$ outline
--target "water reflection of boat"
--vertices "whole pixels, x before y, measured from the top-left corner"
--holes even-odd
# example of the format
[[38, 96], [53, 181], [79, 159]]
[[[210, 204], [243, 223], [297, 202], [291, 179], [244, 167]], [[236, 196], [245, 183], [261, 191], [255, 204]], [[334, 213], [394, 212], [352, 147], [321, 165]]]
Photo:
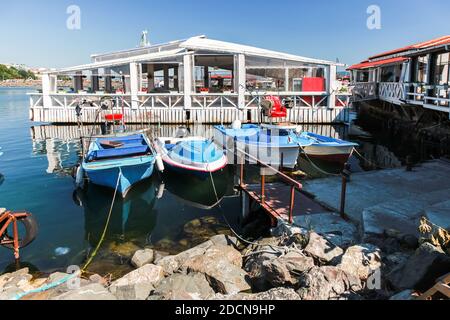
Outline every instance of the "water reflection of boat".
[[[106, 242], [115, 240], [132, 241], [147, 239], [148, 240], [156, 224], [157, 213], [154, 208], [157, 199], [156, 195], [158, 186], [157, 182], [152, 179], [141, 182], [138, 184], [129, 192], [125, 198], [116, 198], [106, 236]], [[83, 190], [80, 189], [76, 190], [76, 199], [84, 209], [85, 217], [85, 226], [86, 238], [92, 246], [96, 246], [104, 229], [110, 209], [112, 199], [111, 194], [108, 190], [95, 185], [90, 185]]]
[[230, 178], [229, 167], [225, 167], [223, 172], [212, 173], [214, 183], [217, 194], [217, 198], [212, 184], [211, 179], [204, 179], [194, 176], [187, 176], [183, 179], [183, 183], [180, 183], [179, 177], [175, 172], [167, 171], [164, 176], [165, 188], [180, 201], [190, 206], [202, 209], [211, 209], [218, 205], [226, 194], [228, 187], [228, 179]]

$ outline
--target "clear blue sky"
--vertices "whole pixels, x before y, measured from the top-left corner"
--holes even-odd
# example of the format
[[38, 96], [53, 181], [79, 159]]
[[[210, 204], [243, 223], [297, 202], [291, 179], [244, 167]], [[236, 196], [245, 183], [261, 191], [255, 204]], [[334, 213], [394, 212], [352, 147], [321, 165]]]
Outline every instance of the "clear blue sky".
[[[338, 57], [341, 62], [351, 64], [362, 60], [371, 54], [443, 35], [450, 34], [450, 1], [446, 0], [288, 0], [269, 1], [239, 0], [161, 0], [157, 1], [149, 0], [90, 0], [18, 0], [12, 1], [2, 0], [0, 6], [0, 63], [22, 63], [38, 67], [60, 67], [88, 63], [90, 54], [137, 47], [141, 30], [149, 29], [151, 43], [158, 43], [203, 34], [210, 38], [247, 44], [305, 56], [334, 60]], [[71, 31], [66, 28], [66, 8], [73, 3], [81, 8], [81, 30]], [[367, 7], [373, 4], [381, 6], [382, 30], [370, 30], [366, 28]]]

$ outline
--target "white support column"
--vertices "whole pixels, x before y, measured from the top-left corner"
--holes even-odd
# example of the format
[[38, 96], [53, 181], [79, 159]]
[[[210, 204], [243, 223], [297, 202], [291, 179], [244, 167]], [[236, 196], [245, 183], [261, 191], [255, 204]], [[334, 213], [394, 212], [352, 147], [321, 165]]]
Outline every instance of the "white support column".
[[336, 97], [336, 93], [335, 89], [336, 89], [337, 69], [336, 65], [330, 65], [328, 69], [329, 70], [328, 75], [328, 81], [327, 90], [330, 95], [329, 94], [328, 101], [328, 108], [335, 108]]
[[183, 56], [183, 78], [184, 100], [184, 105], [187, 109], [191, 108], [192, 104], [191, 95], [192, 91], [193, 71], [193, 63], [192, 56], [191, 54], [187, 54]]
[[138, 99], [139, 83], [139, 75], [138, 64], [134, 62], [130, 64], [130, 87], [131, 101], [131, 105], [133, 109], [137, 109], [139, 105]]
[[238, 107], [243, 109], [244, 107], [245, 109], [245, 103], [246, 81], [246, 66], [245, 55], [243, 54], [238, 54], [237, 57], [237, 70], [238, 72], [237, 77], [238, 81], [237, 82], [238, 86], [237, 90], [238, 94]]
[[51, 75], [49, 74], [43, 74], [42, 77], [42, 88], [43, 100], [43, 104], [44, 108], [49, 108], [52, 106], [52, 102], [50, 94], [51, 94], [51, 86], [52, 88], [51, 81]]

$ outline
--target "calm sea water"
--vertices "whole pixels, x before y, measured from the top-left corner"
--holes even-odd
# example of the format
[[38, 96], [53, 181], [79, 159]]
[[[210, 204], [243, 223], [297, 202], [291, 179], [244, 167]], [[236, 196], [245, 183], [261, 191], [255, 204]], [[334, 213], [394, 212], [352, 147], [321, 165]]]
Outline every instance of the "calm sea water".
[[[64, 269], [70, 265], [81, 265], [100, 238], [110, 208], [112, 195], [111, 191], [93, 186], [84, 191], [74, 192], [73, 180], [70, 174], [72, 168], [80, 159], [80, 146], [76, 138], [76, 127], [39, 126], [28, 121], [28, 99], [26, 94], [30, 89], [10, 89], [0, 88], [0, 147], [3, 154], [0, 158], [0, 191], [0, 206], [16, 211], [25, 210], [34, 214], [39, 224], [39, 235], [31, 245], [21, 250], [21, 263], [43, 272]], [[171, 253], [179, 252], [199, 243], [215, 234], [229, 231], [222, 214], [237, 228], [239, 223], [240, 201], [233, 191], [234, 179], [234, 169], [230, 167], [224, 176], [216, 181], [223, 210], [214, 205], [216, 200], [209, 181], [181, 181], [176, 177], [166, 177], [163, 185], [158, 177], [140, 184], [130, 192], [126, 199], [116, 201], [105, 242], [90, 268], [92, 272], [120, 274], [129, 270], [126, 258], [140, 247], [149, 246]], [[395, 157], [383, 147], [364, 142], [362, 146], [362, 153], [367, 148], [365, 156], [383, 164], [395, 165]], [[346, 138], [346, 127], [313, 126], [309, 130]], [[11, 267], [13, 260], [12, 252], [0, 246], [0, 272]], [[320, 176], [306, 161], [302, 161], [302, 169], [313, 177]], [[360, 170], [358, 161], [352, 159], [354, 170]], [[332, 171], [340, 169], [322, 165], [324, 169]]]

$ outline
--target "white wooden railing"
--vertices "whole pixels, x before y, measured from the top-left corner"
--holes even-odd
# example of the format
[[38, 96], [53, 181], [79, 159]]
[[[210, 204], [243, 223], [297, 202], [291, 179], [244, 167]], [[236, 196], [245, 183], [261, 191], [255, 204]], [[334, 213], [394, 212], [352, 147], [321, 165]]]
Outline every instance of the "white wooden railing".
[[238, 108], [238, 94], [232, 93], [227, 94], [219, 93], [215, 94], [211, 93], [201, 93], [197, 94], [191, 94], [192, 104], [192, 108], [202, 108], [202, 109], [214, 107], [222, 108], [225, 107], [231, 107]]
[[288, 98], [292, 100], [294, 107], [307, 107], [311, 108], [322, 107], [327, 107], [326, 103], [327, 99], [330, 95], [326, 92], [298, 92], [294, 93], [284, 92], [277, 93], [246, 93], [245, 100], [245, 108], [258, 108], [258, 102], [260, 97], [264, 97], [273, 95], [278, 96], [282, 99]]
[[354, 83], [352, 86], [352, 101], [357, 102], [355, 101], [374, 100], [378, 98], [378, 84], [375, 82], [362, 82], [360, 83]]
[[379, 82], [379, 87], [378, 94], [380, 99], [386, 101], [398, 104], [400, 104], [406, 100], [405, 91], [405, 86], [403, 83], [395, 82], [381, 82], [380, 84]]
[[[144, 108], [168, 108], [183, 107], [184, 103], [184, 95], [177, 93], [146, 94], [142, 93], [137, 95], [137, 99], [133, 100], [131, 94], [112, 94], [66, 93], [57, 93], [48, 95], [51, 100], [52, 109], [56, 109], [60, 108], [65, 109], [75, 108], [78, 103], [84, 99], [92, 103], [92, 106], [98, 108], [100, 101], [103, 97], [108, 97], [115, 101], [115, 106], [118, 107], [135, 108], [139, 109]], [[31, 108], [44, 108], [44, 96], [41, 94], [29, 94]]]

